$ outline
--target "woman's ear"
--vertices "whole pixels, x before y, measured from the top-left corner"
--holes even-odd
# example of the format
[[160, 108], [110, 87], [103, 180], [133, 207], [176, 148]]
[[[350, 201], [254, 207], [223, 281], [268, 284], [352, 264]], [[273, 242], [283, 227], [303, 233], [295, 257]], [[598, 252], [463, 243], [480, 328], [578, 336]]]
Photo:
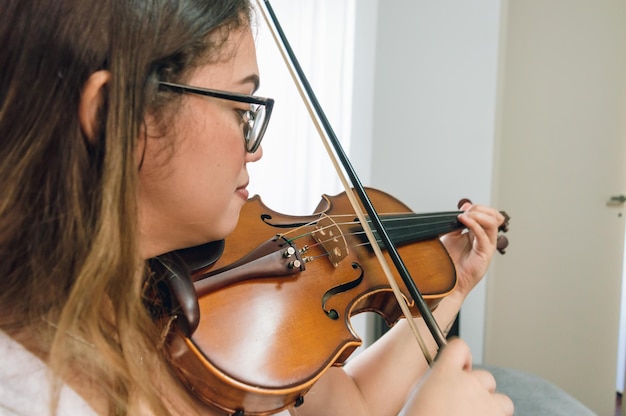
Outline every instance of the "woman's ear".
[[81, 129], [83, 133], [89, 141], [94, 141], [96, 136], [98, 119], [97, 119], [99, 110], [104, 102], [104, 87], [109, 80], [111, 76], [110, 72], [103, 70], [99, 70], [90, 75], [85, 84], [82, 90], [78, 113]]

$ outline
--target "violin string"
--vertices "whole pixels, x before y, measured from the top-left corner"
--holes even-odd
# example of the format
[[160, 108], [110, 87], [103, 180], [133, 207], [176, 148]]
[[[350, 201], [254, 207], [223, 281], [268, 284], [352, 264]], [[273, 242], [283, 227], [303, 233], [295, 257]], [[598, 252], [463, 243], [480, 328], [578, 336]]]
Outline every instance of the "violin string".
[[[393, 216], [399, 214], [381, 214], [386, 231], [392, 230], [396, 231], [408, 228], [426, 228], [445, 223], [453, 219], [456, 219], [460, 212], [449, 212], [449, 213], [420, 215], [404, 216]], [[352, 218], [355, 216], [348, 214], [339, 214], [337, 215], [328, 216], [330, 217], [337, 226], [358, 225], [361, 223], [357, 220], [345, 221], [342, 222], [334, 221], [337, 218], [348, 217]], [[429, 219], [429, 223], [423, 224], [419, 223], [415, 224], [414, 219]], [[319, 220], [311, 222], [305, 225], [315, 225]], [[393, 226], [400, 222], [400, 226]]]
[[[418, 229], [422, 228], [427, 230], [432, 229], [433, 225], [438, 225], [447, 223], [452, 217], [456, 218], [457, 213], [449, 213], [446, 215], [441, 214], [433, 215], [429, 217], [440, 218], [443, 220], [435, 223], [431, 221], [429, 224], [413, 224], [409, 226], [405, 226], [402, 224], [399, 226], [387, 226], [385, 227], [387, 231], [398, 231], [406, 229]], [[308, 237], [314, 233], [332, 228], [339, 228], [340, 226], [359, 225], [360, 221], [349, 221], [345, 222], [334, 222], [333, 224], [311, 230], [287, 240], [291, 242]], [[299, 231], [307, 227], [314, 227], [319, 221], [319, 219], [295, 228], [281, 235], [283, 237], [296, 231]], [[384, 220], [385, 224], [395, 222], [404, 222], [409, 221], [413, 218], [385, 218]], [[341, 233], [345, 236], [362, 236], [366, 233], [363, 231], [356, 231], [349, 233]], [[349, 217], [353, 217], [349, 214], [340, 214], [329, 217], [332, 219], [349, 216]], [[350, 247], [357, 247], [367, 245], [367, 243], [351, 245]], [[327, 240], [321, 241], [321, 245], [330, 241], [334, 238], [332, 237]], [[380, 243], [380, 240], [376, 240]]]
[[[325, 240], [314, 240], [317, 242], [313, 244], [307, 244], [307, 250], [313, 247], [324, 246], [324, 244], [331, 242], [336, 238], [334, 237], [330, 237]], [[303, 234], [291, 239], [288, 239], [289, 242], [294, 242], [300, 239], [305, 238], [311, 237], [316, 231], [320, 230], [316, 228], [316, 229], [310, 232]], [[368, 241], [357, 244], [347, 245], [347, 249], [367, 246], [371, 243]], [[365, 233], [362, 231], [358, 232], [353, 232], [347, 234], [343, 233], [344, 236], [363, 236]], [[330, 254], [321, 255], [309, 257], [309, 261], [321, 257], [328, 257]], [[378, 243], [382, 243], [379, 239], [376, 239]]]
[[[383, 218], [385, 222], [390, 221], [400, 221], [420, 219], [439, 219], [437, 218], [445, 219], [456, 218], [463, 211], [448, 211], [450, 212], [430, 213], [423, 214], [405, 213], [398, 212], [392, 213], [381, 213], [380, 216], [385, 218]], [[337, 218], [347, 217], [356, 219], [356, 215], [348, 213], [349, 214], [335, 214], [327, 216], [327, 217], [332, 219]], [[316, 219], [308, 224], [313, 223], [317, 221]], [[352, 222], [358, 222], [357, 220]]]
[[[432, 221], [427, 224], [416, 224], [411, 221], [416, 217], [396, 218], [390, 217], [384, 218], [385, 225], [391, 224], [391, 226], [386, 226], [385, 229], [389, 231], [397, 231], [407, 229], [432, 228], [433, 225], [438, 225], [447, 223], [451, 219], [456, 218], [457, 213], [450, 213], [447, 215], [434, 215], [430, 217], [439, 219], [442, 220], [437, 222]], [[359, 225], [360, 221], [351, 221], [338, 222], [333, 221], [333, 224], [316, 229], [321, 231], [340, 226]], [[281, 234], [281, 236], [286, 236], [299, 230], [306, 227], [314, 226], [318, 223], [320, 219], [315, 220], [297, 227], [285, 233]], [[340, 214], [328, 217], [332, 219], [344, 217], [353, 217], [348, 214]], [[400, 224], [400, 226], [393, 226], [393, 223], [399, 223], [412, 222], [408, 225]], [[309, 232], [303, 235], [295, 237], [294, 240], [299, 238], [308, 236]], [[365, 232], [355, 232], [347, 235], [355, 235], [362, 234]], [[418, 217], [420, 219], [429, 217]]]

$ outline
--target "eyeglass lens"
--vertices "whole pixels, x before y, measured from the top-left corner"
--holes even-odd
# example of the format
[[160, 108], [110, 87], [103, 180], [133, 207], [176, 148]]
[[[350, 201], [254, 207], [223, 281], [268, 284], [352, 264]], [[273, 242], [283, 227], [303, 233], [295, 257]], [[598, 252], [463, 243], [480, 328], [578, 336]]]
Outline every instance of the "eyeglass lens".
[[259, 146], [265, 131], [266, 123], [266, 115], [265, 106], [253, 104], [251, 109], [248, 113], [247, 120], [244, 120], [245, 122], [244, 132], [246, 144], [246, 149], [250, 152], [254, 152]]

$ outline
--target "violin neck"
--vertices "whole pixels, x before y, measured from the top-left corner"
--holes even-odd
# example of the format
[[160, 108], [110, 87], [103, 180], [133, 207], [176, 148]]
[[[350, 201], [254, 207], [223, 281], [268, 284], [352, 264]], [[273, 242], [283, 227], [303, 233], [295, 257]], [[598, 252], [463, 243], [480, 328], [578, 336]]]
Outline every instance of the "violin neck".
[[[463, 229], [465, 226], [459, 222], [457, 217], [461, 212], [455, 211], [453, 212], [448, 212], [421, 214], [410, 213], [406, 214], [389, 214], [380, 216], [384, 227], [392, 241], [396, 245], [400, 245], [437, 238], [442, 235], [457, 230]], [[381, 246], [383, 245], [376, 230], [373, 230], [374, 235]]]

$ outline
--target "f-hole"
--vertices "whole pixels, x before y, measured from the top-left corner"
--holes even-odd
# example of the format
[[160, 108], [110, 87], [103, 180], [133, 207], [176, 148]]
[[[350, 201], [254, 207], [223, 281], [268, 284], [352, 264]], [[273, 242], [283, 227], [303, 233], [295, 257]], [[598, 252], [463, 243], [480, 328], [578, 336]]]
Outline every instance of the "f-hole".
[[354, 270], [359, 270], [359, 274], [357, 278], [349, 282], [343, 283], [330, 289], [323, 295], [322, 300], [322, 308], [325, 314], [330, 318], [336, 321], [341, 315], [334, 309], [327, 309], [327, 302], [334, 296], [346, 292], [355, 288], [360, 285], [362, 281], [364, 276], [363, 269], [358, 263], [353, 262], [351, 265]]

